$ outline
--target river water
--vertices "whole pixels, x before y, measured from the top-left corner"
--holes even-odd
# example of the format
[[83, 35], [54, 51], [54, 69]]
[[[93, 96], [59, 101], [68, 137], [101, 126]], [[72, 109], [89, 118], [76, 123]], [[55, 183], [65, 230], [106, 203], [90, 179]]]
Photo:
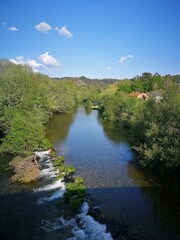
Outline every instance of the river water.
[[88, 111], [84, 107], [80, 107], [73, 113], [55, 115], [48, 124], [47, 132], [47, 136], [50, 141], [59, 155], [64, 155], [67, 163], [74, 166], [77, 174], [83, 178], [88, 192], [96, 205], [100, 208], [103, 213], [104, 218], [115, 239], [124, 239], [153, 240], [180, 239], [177, 234], [180, 234], [180, 201], [177, 180], [172, 178], [162, 185], [162, 181], [139, 169], [133, 163], [134, 156], [127, 142], [126, 137], [122, 129], [116, 127], [112, 124], [103, 122], [103, 121], [96, 110]]
[[55, 179], [55, 172], [53, 165], [49, 159], [42, 159], [41, 164], [42, 168], [41, 173], [41, 178], [35, 183], [26, 185], [22, 184], [12, 183], [10, 179], [12, 175], [11, 171], [7, 169], [9, 161], [12, 157], [5, 156], [0, 159], [0, 238], [2, 240], [71, 240], [108, 240], [112, 239], [123, 240], [176, 240], [180, 239], [180, 204], [178, 191], [179, 187], [176, 178], [172, 178], [165, 182], [138, 168], [134, 163], [135, 158], [127, 142], [127, 136], [121, 128], [109, 123], [103, 121], [96, 110], [91, 111], [87, 111], [84, 107], [80, 107], [72, 113], [54, 115], [47, 126], [47, 137], [56, 150], [58, 155], [64, 155], [66, 163], [73, 165], [76, 169], [76, 174], [83, 177], [86, 188], [90, 198], [97, 210], [96, 215], [101, 214], [100, 223], [96, 221], [87, 213], [88, 207], [86, 203], [82, 206], [81, 213], [71, 219], [62, 218], [63, 208], [57, 208], [55, 203], [58, 198], [62, 197], [64, 190], [64, 184], [60, 181]]

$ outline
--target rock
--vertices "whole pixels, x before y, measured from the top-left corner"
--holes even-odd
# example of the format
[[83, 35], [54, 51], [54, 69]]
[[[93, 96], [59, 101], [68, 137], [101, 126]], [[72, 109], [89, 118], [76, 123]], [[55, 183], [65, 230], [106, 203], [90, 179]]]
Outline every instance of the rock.
[[100, 207], [98, 206], [94, 206], [90, 207], [88, 214], [89, 213], [96, 221], [100, 221], [102, 216], [100, 215], [102, 215], [102, 211]]
[[40, 166], [36, 164], [34, 160], [34, 156], [30, 156], [30, 157], [23, 158], [19, 156], [17, 158], [16, 156], [10, 164], [10, 165], [14, 170], [15, 174], [11, 178], [13, 182], [17, 182], [16, 181], [24, 183], [29, 183], [37, 180], [39, 176], [40, 171], [39, 167]]

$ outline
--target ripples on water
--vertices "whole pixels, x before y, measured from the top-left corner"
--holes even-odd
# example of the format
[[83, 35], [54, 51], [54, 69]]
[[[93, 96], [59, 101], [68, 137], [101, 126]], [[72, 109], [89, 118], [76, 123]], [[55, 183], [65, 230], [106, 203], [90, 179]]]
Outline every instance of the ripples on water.
[[74, 166], [77, 174], [83, 177], [87, 190], [96, 205], [99, 205], [102, 210], [109, 229], [113, 232], [115, 239], [120, 239], [157, 240], [161, 239], [165, 240], [180, 239], [176, 234], [180, 230], [180, 201], [178, 191], [178, 186], [176, 189], [176, 179], [172, 181], [163, 181], [163, 183], [147, 173], [136, 167], [133, 163], [133, 154], [126, 140], [126, 133], [121, 128], [109, 123], [103, 121], [97, 111], [86, 112], [82, 106], [74, 113], [56, 115], [49, 123], [47, 129], [47, 136], [59, 154], [65, 155], [66, 162]]
[[9, 178], [11, 175], [10, 171], [6, 174], [1, 175], [2, 179], [7, 179], [8, 184], [12, 186], [6, 190], [6, 194], [0, 196], [0, 218], [1, 222], [0, 227], [0, 240], [24, 240], [28, 239], [41, 240], [51, 239], [54, 240], [58, 239], [65, 240], [98, 240], [102, 239], [106, 240], [112, 239], [111, 234], [106, 232], [106, 226], [99, 223], [90, 216], [88, 214], [88, 207], [87, 203], [83, 203], [80, 213], [72, 219], [65, 220], [62, 216], [63, 206], [62, 209], [56, 207], [55, 201], [62, 197], [65, 191], [65, 184], [62, 179], [56, 180], [55, 178], [58, 173], [53, 166], [52, 161], [48, 158], [43, 158], [40, 160], [41, 168], [40, 177], [39, 181], [26, 188], [26, 185], [18, 184], [12, 184]]
[[[80, 213], [72, 219], [66, 220], [62, 217], [57, 218], [52, 220], [43, 220], [41, 225], [40, 230], [43, 230], [49, 234], [56, 232], [57, 236], [60, 237], [60, 230], [65, 232], [64, 237], [69, 240], [112, 240], [111, 234], [106, 232], [106, 226], [97, 222], [89, 214], [88, 216], [88, 211], [89, 207], [87, 203], [84, 203], [81, 208]], [[45, 195], [40, 197], [37, 202], [38, 205], [42, 205], [60, 198], [64, 196], [65, 190], [65, 184], [62, 178], [58, 180], [54, 181], [49, 184], [39, 188], [34, 189], [34, 192], [42, 192], [51, 191], [51, 193]], [[42, 168], [40, 176], [48, 178], [54, 176], [56, 173], [50, 162], [49, 163], [49, 168], [43, 169], [43, 161], [42, 163]], [[47, 165], [47, 161], [45, 161], [44, 165], [48, 166]], [[70, 238], [66, 235], [72, 235]], [[44, 169], [45, 171], [46, 174], [44, 174]], [[48, 235], [49, 237], [53, 236]]]
[[83, 108], [80, 108], [74, 113], [54, 115], [47, 127], [47, 136], [56, 149], [58, 154], [65, 155], [66, 162], [74, 166], [77, 174], [84, 178], [85, 184], [88, 192], [94, 203], [99, 206], [103, 213], [102, 217], [103, 221], [107, 225], [100, 224], [87, 214], [87, 204], [85, 203], [82, 208], [80, 214], [73, 218], [66, 220], [62, 217], [63, 209], [57, 209], [55, 202], [58, 198], [62, 196], [65, 190], [64, 183], [60, 180], [56, 181], [55, 177], [56, 173], [50, 160], [45, 158], [41, 163], [43, 166], [40, 175], [40, 179], [35, 183], [29, 185], [17, 184], [11, 184], [10, 179], [12, 172], [3, 170], [7, 167], [7, 159], [1, 159], [0, 180], [0, 240], [62, 240], [90, 240], [113, 239], [109, 232], [111, 232], [115, 240], [162, 240], [176, 240], [180, 239], [177, 235], [180, 230], [180, 212], [179, 186], [174, 178], [167, 184], [162, 184], [153, 179], [150, 174], [145, 173], [132, 164], [133, 155], [121, 129], [116, 127], [111, 124], [104, 123], [95, 110], [87, 114]]

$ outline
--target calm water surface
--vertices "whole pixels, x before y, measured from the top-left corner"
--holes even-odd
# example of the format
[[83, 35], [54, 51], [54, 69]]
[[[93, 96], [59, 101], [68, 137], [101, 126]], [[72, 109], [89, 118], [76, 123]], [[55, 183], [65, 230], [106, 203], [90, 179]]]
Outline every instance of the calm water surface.
[[80, 107], [73, 113], [55, 115], [48, 124], [47, 129], [47, 136], [59, 155], [64, 155], [67, 163], [73, 165], [76, 169], [76, 173], [83, 178], [88, 192], [93, 199], [96, 205], [100, 207], [109, 225], [109, 229], [114, 232], [114, 238], [119, 239], [133, 239], [144, 240], [148, 239], [167, 240], [179, 239], [180, 215], [180, 210], [178, 190], [178, 185], [176, 179], [171, 179], [172, 184], [166, 184], [162, 185], [160, 181], [155, 180], [148, 173], [144, 173], [133, 164], [133, 154], [126, 140], [125, 135], [121, 129], [109, 123], [104, 123], [96, 110], [90, 111], [85, 110], [84, 107]]
[[[97, 111], [86, 111], [84, 107], [80, 107], [73, 113], [54, 115], [47, 127], [47, 136], [59, 155], [64, 155], [67, 163], [73, 165], [76, 169], [76, 173], [83, 177], [88, 192], [95, 205], [101, 208], [101, 219], [107, 226], [112, 235], [115, 240], [176, 240], [180, 239], [180, 210], [179, 187], [176, 178], [172, 178], [162, 184], [160, 180], [155, 180], [148, 172], [144, 173], [133, 164], [134, 157], [126, 139], [127, 135], [120, 128], [116, 127], [112, 124], [103, 122]], [[61, 194], [61, 188], [52, 189], [52, 187], [58, 185], [56, 179], [47, 177], [53, 175], [50, 165], [46, 166], [45, 161], [41, 173], [45, 170], [49, 175], [41, 178], [35, 183], [26, 185], [22, 184], [12, 183], [10, 179], [12, 175], [11, 171], [7, 169], [10, 156], [1, 156], [0, 163], [0, 240], [39, 240], [94, 240], [93, 236], [84, 238], [80, 237], [73, 238], [71, 224], [67, 222], [63, 226], [58, 220], [62, 215], [63, 208], [57, 208], [55, 203], [57, 194]], [[83, 220], [88, 222], [85, 228], [87, 234], [90, 225], [93, 232], [101, 232], [98, 236], [102, 236], [102, 230], [103, 226], [95, 224], [88, 216], [83, 215]], [[46, 201], [42, 204], [38, 204], [40, 200]], [[99, 238], [95, 240], [104, 240], [103, 236]], [[35, 192], [34, 189], [42, 189]], [[83, 228], [79, 231], [83, 234]], [[76, 224], [80, 224], [79, 220]]]

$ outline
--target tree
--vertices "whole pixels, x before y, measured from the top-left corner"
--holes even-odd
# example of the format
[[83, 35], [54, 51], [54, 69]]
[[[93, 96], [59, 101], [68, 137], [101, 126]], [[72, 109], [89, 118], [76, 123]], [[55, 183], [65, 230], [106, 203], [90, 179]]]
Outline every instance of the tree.
[[[180, 103], [179, 90], [176, 86], [166, 90], [166, 94], [164, 100], [157, 104], [153, 101], [148, 101], [144, 110], [143, 119], [141, 115], [139, 118], [137, 118], [132, 126], [132, 132], [136, 134], [136, 139], [140, 139], [140, 141], [136, 142], [136, 146], [133, 148], [139, 153], [139, 160], [142, 165], [146, 167], [153, 168], [160, 171], [161, 173], [165, 173], [169, 172], [171, 173], [180, 167], [180, 157], [179, 153], [180, 145]], [[137, 126], [141, 126], [142, 128], [140, 134], [136, 132]]]
[[144, 90], [141, 80], [137, 79], [139, 80], [133, 80], [131, 86], [132, 91], [137, 92], [143, 92]]

